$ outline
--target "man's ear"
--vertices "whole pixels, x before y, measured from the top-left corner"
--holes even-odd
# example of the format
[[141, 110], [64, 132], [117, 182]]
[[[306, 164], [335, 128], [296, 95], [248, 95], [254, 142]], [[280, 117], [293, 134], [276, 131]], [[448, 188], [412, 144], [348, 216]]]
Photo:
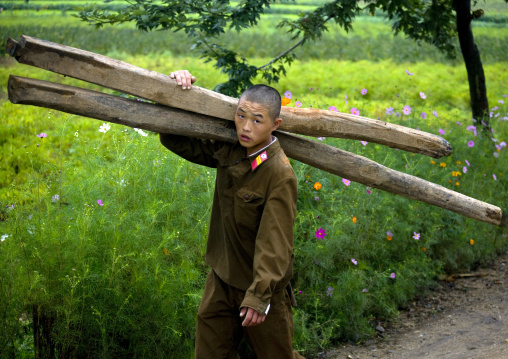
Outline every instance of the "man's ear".
[[279, 126], [280, 126], [282, 122], [282, 117], [281, 119], [280, 117], [276, 119], [273, 124], [272, 131], [273, 131], [277, 130]]

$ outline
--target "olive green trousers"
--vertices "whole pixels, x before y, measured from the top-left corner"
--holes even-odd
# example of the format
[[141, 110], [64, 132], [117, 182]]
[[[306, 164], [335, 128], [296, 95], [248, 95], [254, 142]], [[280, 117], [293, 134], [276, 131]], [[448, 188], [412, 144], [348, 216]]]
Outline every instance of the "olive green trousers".
[[224, 282], [211, 270], [206, 280], [205, 289], [198, 312], [195, 348], [195, 359], [213, 359], [217, 358], [236, 359], [240, 357], [238, 351], [240, 341], [244, 336], [258, 359], [285, 359], [304, 358], [292, 349], [293, 333], [293, 316], [290, 296], [287, 290], [281, 290], [272, 294], [269, 311], [264, 322], [256, 326], [248, 327], [241, 327], [242, 319], [239, 315], [240, 307], [246, 292], [230, 286]]

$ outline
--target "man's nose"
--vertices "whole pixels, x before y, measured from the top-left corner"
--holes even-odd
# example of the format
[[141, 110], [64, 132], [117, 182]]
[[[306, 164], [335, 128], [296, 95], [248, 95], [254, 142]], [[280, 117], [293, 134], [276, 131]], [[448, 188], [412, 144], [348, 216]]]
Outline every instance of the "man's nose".
[[249, 121], [245, 121], [243, 125], [243, 130], [246, 132], [250, 132], [250, 123]]

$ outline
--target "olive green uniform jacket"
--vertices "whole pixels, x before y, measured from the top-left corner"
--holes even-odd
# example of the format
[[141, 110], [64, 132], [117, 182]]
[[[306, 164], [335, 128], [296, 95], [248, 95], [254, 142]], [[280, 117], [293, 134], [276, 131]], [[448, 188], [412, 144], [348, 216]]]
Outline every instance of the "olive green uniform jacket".
[[[278, 141], [274, 136], [271, 144], [247, 158], [246, 149], [238, 143], [234, 144], [207, 141], [181, 136], [160, 134], [161, 143], [171, 151], [192, 162], [217, 169], [216, 180], [206, 252], [206, 261], [220, 278], [230, 286], [247, 291], [241, 307], [251, 307], [261, 314], [266, 313], [273, 292], [284, 289], [288, 286], [293, 272], [293, 227], [296, 214], [297, 190], [297, 180], [292, 168]], [[266, 159], [254, 169], [251, 164], [258, 156], [266, 151]]]

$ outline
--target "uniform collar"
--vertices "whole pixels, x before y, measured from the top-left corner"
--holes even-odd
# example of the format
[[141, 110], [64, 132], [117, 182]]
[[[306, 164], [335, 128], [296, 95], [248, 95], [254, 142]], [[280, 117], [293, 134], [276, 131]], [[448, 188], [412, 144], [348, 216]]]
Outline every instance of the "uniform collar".
[[280, 149], [280, 145], [278, 139], [272, 135], [272, 141], [266, 146], [254, 153], [248, 156], [251, 166], [252, 171], [255, 171], [262, 163], [270, 158]]

